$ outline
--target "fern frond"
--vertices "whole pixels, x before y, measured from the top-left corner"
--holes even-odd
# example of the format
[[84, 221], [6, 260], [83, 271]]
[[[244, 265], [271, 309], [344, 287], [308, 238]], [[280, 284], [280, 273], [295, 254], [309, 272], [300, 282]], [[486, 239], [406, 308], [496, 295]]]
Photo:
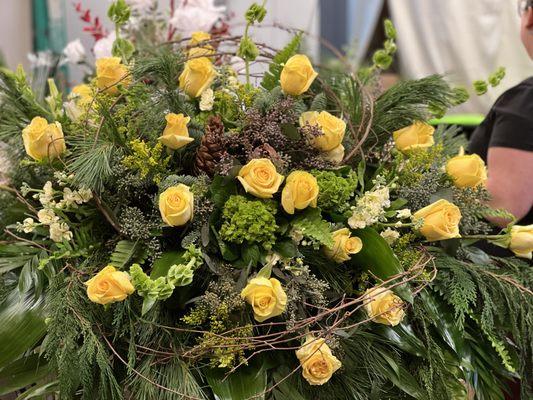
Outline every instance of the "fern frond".
[[118, 269], [123, 269], [133, 263], [142, 263], [146, 256], [144, 249], [140, 242], [134, 242], [126, 240], [122, 240], [117, 243], [113, 252], [110, 257], [110, 263]]

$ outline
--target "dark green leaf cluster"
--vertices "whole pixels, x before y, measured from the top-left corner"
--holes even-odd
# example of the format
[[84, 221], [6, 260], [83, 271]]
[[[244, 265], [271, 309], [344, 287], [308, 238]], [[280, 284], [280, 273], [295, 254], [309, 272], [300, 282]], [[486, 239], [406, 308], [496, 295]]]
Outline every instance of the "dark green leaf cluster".
[[220, 236], [222, 240], [233, 243], [240, 244], [247, 243], [251, 244], [256, 243], [261, 245], [266, 249], [271, 249], [276, 240], [275, 232], [279, 229], [276, 223], [275, 215], [277, 211], [277, 204], [273, 202], [257, 200], [250, 200], [243, 196], [235, 195], [228, 199], [223, 208], [222, 218], [223, 222], [220, 231]]

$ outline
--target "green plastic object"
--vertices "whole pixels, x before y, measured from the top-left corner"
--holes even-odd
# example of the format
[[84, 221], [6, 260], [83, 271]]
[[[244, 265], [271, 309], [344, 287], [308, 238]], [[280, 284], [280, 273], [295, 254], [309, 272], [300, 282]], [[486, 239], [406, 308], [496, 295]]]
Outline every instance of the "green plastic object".
[[443, 124], [448, 125], [454, 125], [475, 127], [481, 124], [485, 117], [484, 115], [480, 114], [453, 114], [451, 115], [447, 115], [442, 118], [430, 120], [429, 123], [432, 125], [439, 125]]

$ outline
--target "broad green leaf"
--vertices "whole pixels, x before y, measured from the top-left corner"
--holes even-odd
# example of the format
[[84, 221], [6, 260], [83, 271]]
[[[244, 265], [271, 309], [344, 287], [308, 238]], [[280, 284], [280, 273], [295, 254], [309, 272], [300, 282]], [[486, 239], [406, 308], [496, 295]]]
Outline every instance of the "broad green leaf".
[[150, 278], [154, 280], [162, 276], [166, 276], [169, 269], [172, 265], [178, 265], [184, 262], [182, 257], [184, 252], [173, 251], [169, 251], [164, 253], [153, 263], [152, 270], [150, 274]]
[[206, 377], [209, 385], [215, 395], [221, 400], [246, 400], [252, 398], [255, 400], [260, 400], [265, 399], [265, 395], [260, 395], [266, 390], [267, 384], [267, 372], [262, 362], [255, 360], [246, 366], [242, 366], [226, 378], [227, 371], [219, 369], [212, 369], [204, 371]]
[[243, 247], [241, 252], [241, 256], [245, 264], [246, 265], [250, 265], [253, 267], [255, 267], [259, 261], [261, 256], [261, 253], [258, 245], [254, 244], [252, 245], [248, 245]]
[[0, 382], [2, 382], [2, 386], [0, 388], [0, 395], [4, 395], [24, 388], [38, 382], [50, 374], [51, 370], [46, 360], [37, 354], [33, 354], [27, 357], [21, 358], [9, 364], [0, 371]]
[[394, 327], [381, 324], [376, 324], [372, 327], [372, 331], [388, 340], [393, 344], [402, 350], [410, 354], [420, 357], [425, 357], [427, 353], [427, 350], [424, 344], [414, 332], [409, 324], [403, 322]]
[[[359, 253], [352, 255], [350, 263], [361, 268], [367, 269], [382, 280], [386, 280], [393, 276], [405, 272], [396, 256], [387, 242], [381, 237], [377, 231], [372, 228], [366, 228], [353, 231], [353, 235], [359, 237], [363, 243], [362, 249]], [[413, 302], [413, 296], [408, 286], [405, 284], [392, 289], [405, 300], [409, 302]]]
[[54, 382], [44, 383], [40, 385], [37, 385], [31, 388], [17, 397], [16, 400], [21, 400], [38, 399], [36, 398], [42, 399], [46, 399], [46, 396], [52, 394], [59, 392], [59, 381], [52, 381]]
[[40, 297], [36, 299], [33, 294], [20, 294], [17, 288], [10, 293], [0, 305], [0, 350], [0, 368], [4, 368], [8, 364], [14, 361], [24, 353], [32, 349], [35, 344], [43, 337], [46, 331], [46, 326], [44, 320], [44, 299]]

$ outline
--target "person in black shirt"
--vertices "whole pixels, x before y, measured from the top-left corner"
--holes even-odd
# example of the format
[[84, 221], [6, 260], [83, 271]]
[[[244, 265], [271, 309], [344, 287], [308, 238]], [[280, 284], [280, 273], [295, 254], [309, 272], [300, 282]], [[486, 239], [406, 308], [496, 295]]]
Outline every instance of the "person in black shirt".
[[[533, 76], [507, 91], [497, 100], [483, 122], [473, 133], [469, 145], [469, 152], [477, 154], [487, 162], [488, 172], [487, 190], [491, 193], [492, 199], [489, 206], [496, 209], [505, 209], [515, 216], [520, 225], [533, 225]], [[533, 0], [519, 1], [519, 10], [521, 17], [521, 39], [529, 55], [533, 60]], [[501, 227], [506, 226], [510, 221], [499, 219], [487, 218]]]

